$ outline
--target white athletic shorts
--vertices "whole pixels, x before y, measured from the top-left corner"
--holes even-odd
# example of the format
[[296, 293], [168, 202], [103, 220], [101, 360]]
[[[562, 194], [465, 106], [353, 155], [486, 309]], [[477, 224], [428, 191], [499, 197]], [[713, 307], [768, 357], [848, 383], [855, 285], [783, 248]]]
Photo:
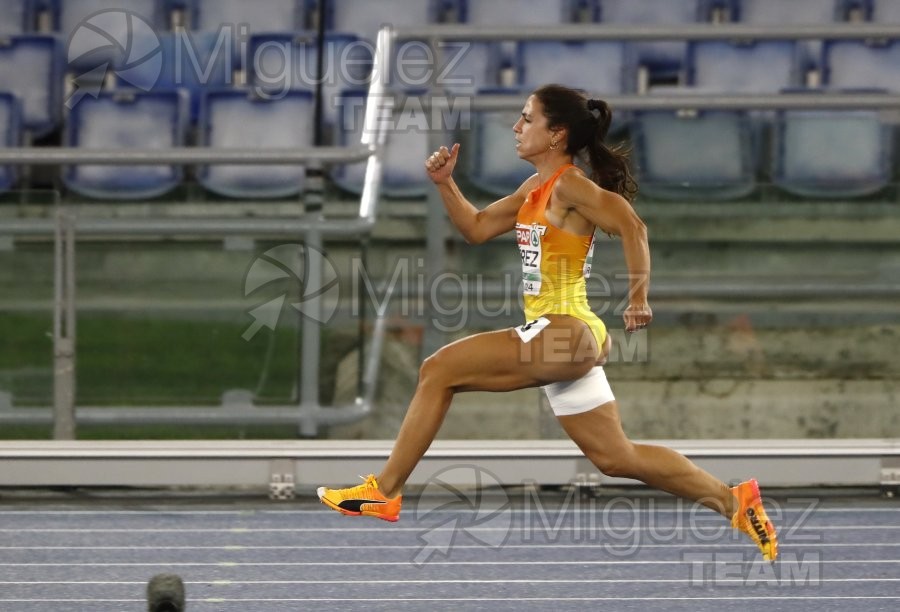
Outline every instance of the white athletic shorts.
[[556, 416], [566, 416], [582, 413], [614, 400], [614, 396], [602, 366], [596, 366], [581, 378], [571, 381], [551, 383], [542, 387], [548, 398], [551, 408]]

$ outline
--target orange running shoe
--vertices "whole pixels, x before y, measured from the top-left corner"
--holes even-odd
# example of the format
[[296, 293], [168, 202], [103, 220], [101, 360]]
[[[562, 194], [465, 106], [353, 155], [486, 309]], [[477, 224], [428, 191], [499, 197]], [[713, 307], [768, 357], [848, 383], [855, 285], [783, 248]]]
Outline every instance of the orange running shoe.
[[762, 503], [757, 479], [751, 479], [729, 489], [738, 501], [739, 507], [731, 521], [733, 528], [738, 529], [747, 534], [759, 548], [765, 560], [772, 562], [777, 558], [778, 552], [777, 534], [774, 526], [768, 518]]
[[342, 489], [329, 489], [325, 487], [319, 487], [316, 491], [321, 502], [333, 509], [343, 514], [353, 516], [373, 516], [387, 521], [396, 522], [399, 518], [402, 500], [402, 494], [390, 499], [386, 498], [381, 492], [374, 475], [363, 477], [364, 483], [354, 487]]

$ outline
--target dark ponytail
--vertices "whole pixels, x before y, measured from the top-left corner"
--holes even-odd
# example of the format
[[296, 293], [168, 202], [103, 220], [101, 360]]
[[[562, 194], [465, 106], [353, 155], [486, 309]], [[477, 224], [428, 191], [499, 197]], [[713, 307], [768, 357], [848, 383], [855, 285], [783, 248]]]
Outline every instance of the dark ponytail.
[[612, 120], [612, 111], [605, 101], [597, 99], [588, 99], [579, 91], [559, 85], [546, 85], [533, 92], [541, 103], [550, 128], [567, 127], [568, 133], [567, 154], [580, 157], [590, 165], [591, 171], [590, 178], [601, 187], [619, 194], [632, 202], [637, 192], [637, 186], [631, 174], [626, 151], [619, 146], [610, 147], [605, 142]]

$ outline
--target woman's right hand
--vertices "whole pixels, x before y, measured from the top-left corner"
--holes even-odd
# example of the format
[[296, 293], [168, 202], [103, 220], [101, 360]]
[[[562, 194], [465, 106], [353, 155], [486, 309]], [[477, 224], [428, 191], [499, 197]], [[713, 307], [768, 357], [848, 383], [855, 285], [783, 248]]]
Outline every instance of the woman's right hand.
[[441, 148], [428, 157], [425, 162], [425, 167], [429, 177], [435, 184], [440, 184], [446, 182], [451, 176], [456, 164], [460, 145], [456, 142], [449, 151], [446, 146], [439, 147]]

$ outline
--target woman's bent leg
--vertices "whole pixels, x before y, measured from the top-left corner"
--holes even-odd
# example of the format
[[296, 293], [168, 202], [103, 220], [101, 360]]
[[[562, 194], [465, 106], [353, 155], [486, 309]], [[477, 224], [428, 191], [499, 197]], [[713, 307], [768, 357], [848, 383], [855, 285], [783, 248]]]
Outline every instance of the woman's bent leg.
[[587, 325], [570, 317], [558, 317], [538, 335], [526, 343], [511, 329], [474, 335], [445, 346], [426, 360], [421, 367], [419, 381], [389, 458], [377, 480], [384, 494], [390, 497], [398, 494], [411, 473], [434, 439], [446, 415], [455, 391], [507, 391], [541, 385], [549, 382], [579, 378], [592, 367], [599, 354]]

